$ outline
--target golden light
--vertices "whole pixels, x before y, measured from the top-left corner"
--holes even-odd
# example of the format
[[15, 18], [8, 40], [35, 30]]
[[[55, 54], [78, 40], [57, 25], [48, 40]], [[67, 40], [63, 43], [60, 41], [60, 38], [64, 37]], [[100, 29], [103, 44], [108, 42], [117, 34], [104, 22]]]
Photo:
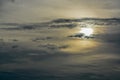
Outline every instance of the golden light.
[[80, 33], [84, 34], [84, 36], [91, 36], [93, 33], [94, 32], [92, 28], [81, 28]]

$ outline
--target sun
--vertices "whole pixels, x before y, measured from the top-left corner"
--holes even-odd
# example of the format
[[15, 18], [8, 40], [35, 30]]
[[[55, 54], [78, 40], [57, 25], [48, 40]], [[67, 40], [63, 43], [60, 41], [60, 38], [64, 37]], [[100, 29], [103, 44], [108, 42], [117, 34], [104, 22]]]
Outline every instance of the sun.
[[93, 30], [92, 28], [81, 28], [80, 33], [84, 34], [84, 36], [88, 36], [88, 37], [92, 35], [94, 31]]

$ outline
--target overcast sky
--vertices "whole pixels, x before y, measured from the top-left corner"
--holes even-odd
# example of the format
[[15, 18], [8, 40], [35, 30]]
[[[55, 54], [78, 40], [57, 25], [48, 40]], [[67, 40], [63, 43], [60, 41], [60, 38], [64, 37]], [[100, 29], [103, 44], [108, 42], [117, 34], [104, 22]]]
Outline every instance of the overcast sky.
[[1, 17], [0, 21], [3, 22], [37, 22], [47, 20], [59, 18], [73, 18], [90, 17], [98, 17], [103, 18], [116, 17], [120, 17], [120, 0], [14, 0], [0, 0], [0, 17]]

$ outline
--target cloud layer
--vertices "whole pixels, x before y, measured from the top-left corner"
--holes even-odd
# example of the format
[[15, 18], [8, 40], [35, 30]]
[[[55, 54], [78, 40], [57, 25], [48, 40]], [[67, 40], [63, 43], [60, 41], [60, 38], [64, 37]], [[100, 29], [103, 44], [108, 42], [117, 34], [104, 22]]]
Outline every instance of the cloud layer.
[[120, 4], [119, 6], [120, 1], [118, 0], [90, 0], [92, 1], [86, 0], [33, 0], [15, 0], [14, 4], [12, 0], [0, 0], [0, 4], [1, 6], [0, 10], [1, 10], [0, 14], [2, 18], [0, 21], [7, 21], [28, 22], [37, 22], [51, 19], [60, 18], [73, 18], [90, 17], [98, 17], [102, 18], [115, 17], [120, 17], [119, 15], [120, 11]]
[[[119, 59], [120, 53], [120, 48], [119, 50], [120, 44], [120, 26], [119, 19], [98, 19], [92, 20], [94, 19], [89, 19], [77, 20], [78, 21], [76, 22], [71, 22], [76, 20], [70, 20], [63, 19], [61, 20], [55, 20], [50, 22], [38, 24], [29, 25], [25, 24], [21, 26], [16, 26], [16, 24], [6, 24], [6, 26], [0, 25], [4, 27], [0, 29], [0, 80], [6, 80], [10, 79], [15, 80], [27, 80], [25, 79], [34, 80], [81, 80], [119, 80], [120, 78], [119, 73], [120, 75], [120, 57]], [[74, 23], [83, 24], [90, 24], [90, 22], [92, 22], [94, 31], [95, 31], [96, 38], [92, 39], [81, 39], [68, 37], [68, 36], [79, 32], [81, 26], [76, 26], [72, 28], [67, 27], [63, 27], [63, 25], [68, 24]], [[4, 28], [9, 27], [6, 29]], [[12, 26], [14, 25], [15, 27]], [[52, 26], [55, 25], [57, 26]]]

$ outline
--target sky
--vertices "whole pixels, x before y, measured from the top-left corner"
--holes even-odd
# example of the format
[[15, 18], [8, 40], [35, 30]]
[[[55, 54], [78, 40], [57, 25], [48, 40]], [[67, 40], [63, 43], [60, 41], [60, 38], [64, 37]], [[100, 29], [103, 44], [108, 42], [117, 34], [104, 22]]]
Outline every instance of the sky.
[[[0, 23], [19, 23], [14, 25], [10, 24], [0, 24], [0, 80], [45, 80], [94, 80], [120, 80], [120, 48], [120, 19], [104, 20], [100, 19], [96, 20], [91, 19], [83, 20], [76, 20], [79, 18], [83, 18], [87, 17], [94, 18], [120, 18], [120, 0], [0, 0]], [[79, 39], [76, 35], [81, 31], [83, 27], [91, 27], [93, 30], [93, 38], [85, 39]], [[60, 18], [78, 18], [76, 19], [57, 19]], [[43, 22], [45, 21], [50, 21], [45, 23], [37, 23], [39, 22]], [[24, 24], [18, 24], [22, 22]], [[30, 24], [35, 23], [37, 24]]]
[[73, 18], [90, 17], [107, 18], [115, 17], [116, 18], [120, 17], [120, 4], [119, 6], [120, 0], [0, 0], [0, 18], [1, 16], [0, 22], [40, 22], [49, 20], [59, 18]]

